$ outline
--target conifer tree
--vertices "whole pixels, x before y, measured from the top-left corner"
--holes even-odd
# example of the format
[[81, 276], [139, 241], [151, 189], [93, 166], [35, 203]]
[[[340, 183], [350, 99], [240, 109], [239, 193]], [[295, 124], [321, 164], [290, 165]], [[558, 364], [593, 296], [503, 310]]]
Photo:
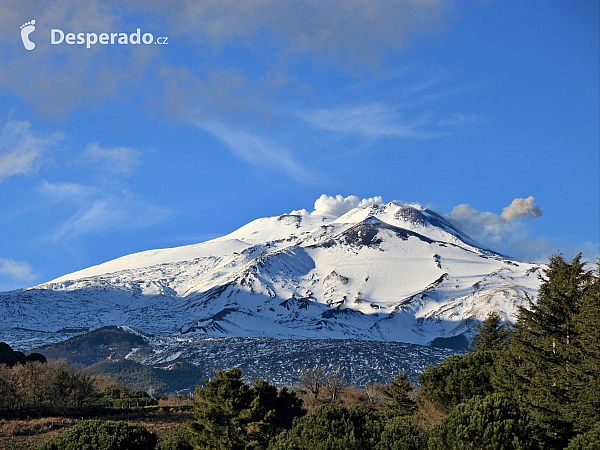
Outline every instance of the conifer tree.
[[597, 429], [600, 422], [600, 259], [596, 266], [596, 272], [593, 276], [592, 283], [582, 300], [580, 310], [574, 317], [575, 339], [577, 353], [577, 364], [574, 369], [576, 378], [574, 390], [575, 402], [574, 408], [575, 432], [585, 432], [595, 425]]
[[283, 389], [279, 391], [264, 380], [257, 380], [251, 388], [241, 380], [241, 370], [236, 367], [227, 371], [217, 371], [215, 379], [205, 382], [206, 387], [197, 387], [196, 421], [189, 425], [196, 436], [194, 440], [202, 449], [265, 449], [272, 438], [283, 430], [291, 428], [293, 419], [304, 414], [301, 403], [294, 393]]
[[495, 311], [490, 313], [483, 324], [476, 323], [477, 333], [473, 338], [471, 342], [471, 347], [477, 351], [497, 351], [506, 348], [508, 341], [508, 336], [509, 330], [507, 325], [502, 323], [502, 317]]
[[395, 378], [389, 382], [389, 385], [383, 389], [383, 394], [388, 400], [392, 409], [399, 415], [408, 415], [412, 414], [416, 407], [416, 402], [408, 396], [413, 389], [409, 379], [408, 378], [408, 371], [403, 372], [399, 372]]
[[537, 445], [532, 437], [528, 418], [513, 401], [499, 394], [492, 394], [485, 397], [476, 396], [464, 403], [458, 405], [443, 419], [441, 424], [438, 428], [433, 430], [430, 448], [439, 448], [447, 450], [477, 450], [481, 449], [510, 450], [531, 450], [536, 449]]
[[582, 299], [587, 295], [591, 285], [592, 276], [584, 267], [580, 254], [568, 263], [560, 255], [550, 256], [548, 267], [544, 272], [536, 301], [529, 299], [529, 308], [521, 307], [511, 338], [511, 347], [497, 363], [493, 382], [496, 389], [519, 400], [519, 406], [527, 411], [536, 425], [539, 439], [546, 448], [563, 448], [574, 433], [575, 373], [577, 358], [575, 318], [580, 311]]

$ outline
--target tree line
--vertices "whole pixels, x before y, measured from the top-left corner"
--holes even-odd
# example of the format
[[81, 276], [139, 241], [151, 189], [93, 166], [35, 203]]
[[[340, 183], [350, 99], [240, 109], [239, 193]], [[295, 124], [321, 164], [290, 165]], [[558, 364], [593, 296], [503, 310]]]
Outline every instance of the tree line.
[[10, 365], [0, 362], [0, 417], [35, 416], [80, 414], [84, 412], [97, 413], [109, 409], [119, 409], [156, 404], [157, 401], [144, 392], [131, 390], [107, 377], [91, 375], [85, 371], [72, 366], [67, 366], [64, 362], [48, 363], [37, 360], [24, 360]]

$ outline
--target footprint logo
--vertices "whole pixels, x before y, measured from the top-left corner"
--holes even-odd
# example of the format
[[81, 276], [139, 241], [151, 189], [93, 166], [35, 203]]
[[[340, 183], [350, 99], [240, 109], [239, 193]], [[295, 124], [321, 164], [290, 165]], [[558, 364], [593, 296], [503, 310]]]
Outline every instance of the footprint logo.
[[21, 25], [21, 35], [24, 47], [28, 50], [32, 50], [35, 48], [35, 44], [29, 40], [29, 36], [35, 29], [35, 20], [31, 20], [30, 22], [26, 22], [25, 24]]

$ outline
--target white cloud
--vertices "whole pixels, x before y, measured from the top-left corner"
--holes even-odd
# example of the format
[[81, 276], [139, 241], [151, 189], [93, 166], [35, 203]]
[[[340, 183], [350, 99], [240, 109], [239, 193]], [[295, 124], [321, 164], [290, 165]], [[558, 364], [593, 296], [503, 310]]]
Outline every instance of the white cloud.
[[29, 280], [35, 277], [32, 271], [31, 267], [28, 263], [16, 261], [8, 259], [0, 258], [0, 274], [5, 275], [18, 280]]
[[28, 263], [4, 258], [0, 258], [0, 290], [5, 290], [16, 289], [32, 282], [36, 277], [31, 267]]
[[549, 255], [557, 252], [558, 244], [543, 237], [534, 238], [522, 221], [529, 219], [534, 219], [542, 216], [543, 212], [535, 203], [535, 198], [531, 196], [526, 198], [515, 198], [509, 206], [504, 208], [500, 215], [490, 212], [480, 212], [466, 204], [460, 204], [452, 210], [448, 217], [457, 227], [476, 240], [495, 250], [504, 252], [520, 259], [535, 261], [545, 261]]
[[99, 146], [98, 143], [89, 143], [83, 153], [84, 159], [90, 162], [104, 164], [111, 171], [117, 173], [131, 173], [140, 163], [140, 152], [134, 149], [126, 147], [122, 147], [104, 148]]
[[449, 117], [445, 119], [438, 121], [438, 125], [445, 127], [464, 126], [473, 124], [478, 121], [478, 117], [472, 114], [454, 113]]
[[75, 183], [64, 182], [60, 183], [50, 183], [45, 180], [41, 183], [39, 189], [46, 200], [53, 204], [58, 202], [65, 201], [80, 203], [85, 201], [96, 193], [96, 188]]
[[315, 128], [344, 133], [357, 133], [367, 137], [380, 138], [384, 137], [397, 138], [428, 139], [440, 135], [423, 129], [430, 121], [427, 115], [422, 116], [416, 120], [408, 123], [401, 123], [401, 119], [392, 108], [380, 103], [372, 103], [353, 107], [343, 107], [328, 109], [321, 109], [302, 112], [299, 116]]
[[32, 132], [29, 121], [20, 121], [12, 120], [4, 123], [0, 129], [0, 181], [9, 177], [17, 175], [22, 175], [36, 172], [42, 164], [43, 159], [50, 149], [56, 146], [62, 138], [62, 134], [56, 133], [46, 136]]
[[305, 209], [292, 211], [289, 215], [313, 215], [339, 217], [351, 210], [357, 207], [364, 207], [376, 204], [380, 204], [384, 202], [381, 196], [361, 199], [359, 197], [352, 195], [345, 197], [341, 195], [331, 196], [323, 194], [314, 202], [314, 210], [310, 213]]
[[534, 197], [531, 196], [527, 198], [515, 198], [508, 207], [505, 207], [500, 215], [489, 212], [479, 212], [467, 204], [461, 204], [456, 206], [449, 215], [449, 218], [458, 225], [461, 229], [474, 237], [483, 237], [494, 242], [501, 242], [514, 235], [517, 227], [514, 223], [519, 220], [528, 219], [533, 219], [541, 216], [543, 212], [540, 208], [536, 206]]
[[40, 187], [41, 194], [49, 201], [47, 206], [63, 203], [66, 210], [76, 210], [69, 217], [60, 224], [50, 236], [51, 240], [69, 239], [96, 232], [103, 232], [115, 230], [126, 230], [146, 228], [162, 222], [171, 214], [169, 209], [156, 205], [127, 190], [111, 190], [71, 183], [60, 183], [54, 184], [44, 181]]
[[311, 172], [295, 159], [292, 153], [269, 139], [244, 131], [231, 128], [215, 120], [200, 121], [192, 120], [196, 125], [212, 134], [222, 141], [231, 151], [235, 156], [246, 161], [259, 168], [274, 170], [285, 173], [296, 181], [302, 182], [306, 182], [312, 178]]

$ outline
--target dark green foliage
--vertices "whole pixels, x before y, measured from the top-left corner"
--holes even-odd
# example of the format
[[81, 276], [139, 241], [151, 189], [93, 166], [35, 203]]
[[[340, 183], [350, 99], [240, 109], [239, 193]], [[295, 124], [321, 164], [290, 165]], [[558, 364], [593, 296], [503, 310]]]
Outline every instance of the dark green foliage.
[[566, 450], [600, 450], [600, 422], [598, 422], [585, 433], [577, 436], [572, 439], [569, 444]]
[[591, 286], [582, 300], [579, 313], [574, 316], [575, 337], [574, 342], [576, 347], [578, 364], [574, 368], [575, 376], [573, 390], [573, 394], [575, 401], [574, 413], [575, 431], [579, 432], [587, 430], [592, 426], [600, 422], [600, 280], [598, 272], [599, 266], [596, 266], [597, 271]]
[[411, 415], [416, 407], [416, 402], [408, 396], [413, 389], [409, 379], [408, 378], [408, 371], [404, 372], [405, 373], [399, 372], [395, 379], [390, 381], [388, 385], [383, 391], [383, 395], [388, 400], [390, 407], [394, 410], [397, 415]]
[[461, 450], [476, 450], [480, 449], [499, 450], [521, 450], [538, 448], [533, 440], [531, 431], [527, 417], [520, 410], [515, 402], [498, 394], [493, 394], [486, 397], [475, 397], [456, 406], [443, 420], [433, 434], [430, 445], [430, 449]]
[[103, 406], [108, 408], [125, 409], [135, 408], [149, 406], [158, 404], [158, 401], [145, 392], [141, 391], [131, 390], [124, 385], [117, 387], [108, 387], [101, 391], [100, 394], [99, 403]]
[[178, 426], [161, 441], [159, 446], [160, 450], [194, 450], [194, 443], [195, 435], [190, 428], [190, 423], [185, 423]]
[[418, 379], [421, 385], [421, 395], [425, 396], [443, 411], [448, 411], [458, 404], [478, 395], [485, 396], [493, 391], [490, 378], [490, 369], [494, 363], [493, 355], [489, 352], [479, 352], [460, 355], [453, 355], [442, 362], [437, 366], [428, 366]]
[[27, 360], [26, 356], [22, 352], [13, 350], [9, 345], [3, 342], [0, 342], [0, 364], [5, 364], [11, 367], [17, 364], [25, 364]]
[[[498, 391], [511, 395], [528, 413], [536, 427], [538, 439], [547, 448], [563, 448], [577, 431], [578, 401], [583, 398], [578, 389], [578, 379], [587, 377], [581, 370], [581, 353], [578, 342], [583, 336], [578, 336], [577, 317], [581, 315], [582, 301], [590, 295], [594, 278], [591, 272], [586, 271], [579, 255], [568, 263], [559, 255], [550, 257], [548, 268], [544, 271], [537, 301], [530, 300], [529, 309], [521, 308], [511, 338], [511, 349], [502, 354], [498, 361], [493, 382]], [[600, 375], [598, 371], [592, 369], [591, 374]], [[587, 387], [580, 385], [584, 392], [589, 392]], [[581, 330], [584, 335], [588, 332]]]
[[503, 324], [500, 315], [496, 312], [492, 312], [482, 324], [476, 323], [477, 333], [473, 338], [471, 342], [471, 347], [477, 351], [497, 351], [507, 347], [508, 341], [508, 336], [509, 330], [506, 324]]
[[309, 415], [295, 421], [292, 429], [281, 434], [271, 442], [269, 449], [274, 450], [301, 449], [328, 450], [344, 450], [374, 448], [377, 441], [374, 437], [380, 429], [380, 424], [373, 420], [374, 416], [366, 411], [356, 408], [349, 410], [340, 405], [324, 406]]
[[70, 429], [62, 433], [56, 437], [40, 445], [39, 450], [152, 450], [156, 447], [157, 437], [142, 426], [136, 425], [130, 425], [124, 422], [93, 420], [87, 420], [79, 423]]
[[374, 449], [379, 450], [417, 450], [427, 448], [426, 443], [426, 439], [420, 435], [413, 421], [412, 417], [406, 416], [399, 416], [391, 415], [386, 418], [383, 413], [379, 413], [378, 415], [383, 427], [379, 436], [379, 441]]
[[190, 389], [202, 383], [204, 374], [202, 369], [187, 362], [183, 361], [170, 364], [169, 370], [141, 364], [134, 361], [126, 360], [105, 360], [88, 367], [86, 371], [91, 374], [108, 376], [114, 379], [120, 383], [124, 383], [132, 389], [143, 390], [153, 393], [166, 393]]
[[205, 381], [205, 387], [197, 387], [196, 421], [190, 426], [196, 435], [201, 448], [219, 448], [236, 449], [253, 448], [257, 449], [266, 448], [270, 439], [285, 429], [291, 428], [293, 419], [302, 415], [301, 401], [295, 395], [284, 388], [280, 391], [263, 380], [257, 380], [251, 388], [241, 381], [241, 369], [234, 368], [227, 371], [217, 371], [215, 379]]
[[386, 450], [417, 450], [425, 447], [425, 442], [416, 429], [411, 417], [407, 416], [398, 416], [391, 412], [373, 412], [358, 408], [348, 409], [340, 405], [327, 405], [295, 421], [291, 430], [284, 432], [271, 441], [269, 450], [305, 449], [318, 450], [342, 450], [363, 449]]

